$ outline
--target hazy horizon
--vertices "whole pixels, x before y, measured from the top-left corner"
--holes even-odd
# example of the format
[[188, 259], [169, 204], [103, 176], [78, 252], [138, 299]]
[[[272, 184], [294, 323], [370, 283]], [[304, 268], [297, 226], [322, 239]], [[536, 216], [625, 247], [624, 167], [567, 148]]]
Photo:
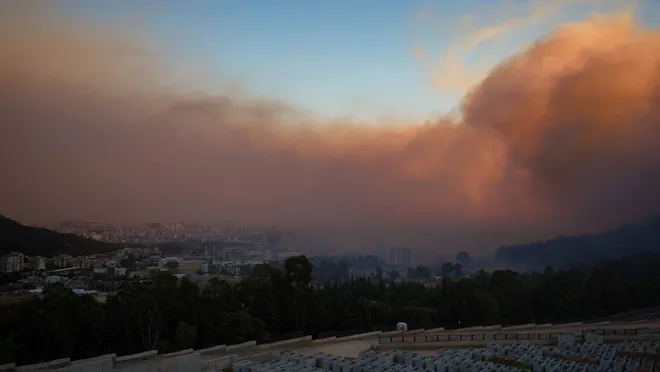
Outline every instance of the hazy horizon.
[[[293, 9], [308, 12], [302, 3], [292, 0], [268, 17], [265, 8], [240, 7], [238, 1], [192, 3], [184, 23], [172, 22], [180, 7], [169, 1], [132, 8], [129, 2], [66, 1], [56, 4], [43, 1], [7, 1], [0, 4], [0, 85], [1, 155], [0, 214], [30, 224], [66, 220], [89, 220], [113, 223], [183, 221], [215, 224], [230, 220], [313, 232], [338, 239], [337, 249], [358, 249], [381, 240], [408, 245], [428, 256], [465, 249], [475, 251], [557, 235], [597, 231], [660, 212], [660, 148], [655, 143], [660, 137], [660, 29], [650, 21], [657, 12], [651, 1], [534, 1], [491, 3], [476, 0], [462, 7], [449, 2], [416, 3], [409, 8], [390, 2], [353, 10], [349, 4], [319, 10], [319, 17], [293, 15]], [[433, 50], [435, 26], [446, 25], [447, 19], [453, 19], [448, 32], [435, 34], [442, 50]], [[410, 28], [417, 37], [396, 37]], [[396, 18], [404, 25], [393, 30]], [[292, 30], [277, 31], [289, 23]]]

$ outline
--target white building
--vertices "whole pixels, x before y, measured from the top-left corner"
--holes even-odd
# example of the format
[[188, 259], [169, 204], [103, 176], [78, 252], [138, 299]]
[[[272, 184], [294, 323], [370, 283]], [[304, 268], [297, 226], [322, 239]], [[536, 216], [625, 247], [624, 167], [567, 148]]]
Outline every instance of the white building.
[[52, 275], [54, 276], [50, 276], [46, 277], [45, 282], [45, 283], [50, 284], [58, 283], [61, 281], [61, 277], [60, 276]]
[[208, 261], [203, 261], [200, 265], [200, 271], [202, 274], [206, 274], [209, 273], [210, 269], [210, 266]]
[[410, 250], [405, 247], [396, 247], [391, 249], [390, 248], [389, 264], [393, 266], [397, 266], [406, 268], [410, 266]]
[[25, 259], [24, 255], [20, 253], [14, 252], [12, 254], [0, 257], [0, 272], [6, 273], [22, 271], [24, 267], [24, 259]]
[[159, 267], [163, 268], [167, 266], [169, 265], [167, 264], [173, 265], [171, 264], [178, 265], [183, 261], [181, 258], [177, 257], [166, 257], [159, 260]]

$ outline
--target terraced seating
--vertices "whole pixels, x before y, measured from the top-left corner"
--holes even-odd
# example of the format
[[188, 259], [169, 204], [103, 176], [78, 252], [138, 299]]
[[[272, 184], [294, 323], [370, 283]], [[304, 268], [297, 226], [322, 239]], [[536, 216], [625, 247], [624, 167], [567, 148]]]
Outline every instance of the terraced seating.
[[247, 360], [235, 363], [233, 367], [235, 372], [264, 372], [287, 371], [377, 372], [384, 372], [395, 371], [399, 372], [428, 371], [460, 372], [465, 371], [488, 372], [515, 372], [517, 368], [487, 361], [483, 352], [475, 349], [456, 350], [449, 349], [439, 351], [436, 357], [427, 357], [404, 351], [391, 351], [385, 352], [367, 351], [362, 353], [356, 360], [352, 360], [327, 354], [320, 353], [309, 356], [288, 352], [282, 354], [279, 360], [263, 363], [255, 363]]
[[571, 334], [560, 337], [557, 347], [550, 347], [529, 343], [504, 344], [490, 343], [486, 349], [441, 349], [433, 356], [425, 356], [412, 352], [394, 350], [383, 352], [371, 350], [362, 352], [358, 358], [354, 360], [323, 353], [304, 355], [292, 352], [284, 352], [271, 361], [259, 363], [247, 360], [236, 362], [233, 367], [235, 372], [317, 371], [346, 372], [430, 371], [447, 372], [509, 372], [518, 371], [547, 372], [612, 372], [653, 371], [653, 360], [659, 360], [660, 341], [630, 341], [615, 345], [604, 344], [600, 335], [588, 334], [584, 343], [575, 343]]
[[[190, 349], [168, 354], [159, 354], [155, 351], [126, 356], [106, 355], [74, 362], [67, 358], [28, 366], [0, 365], [0, 371], [30, 371], [35, 370], [64, 372], [91, 371], [145, 372], [152, 371], [219, 372], [231, 366], [237, 372], [317, 371], [346, 372], [428, 371], [447, 372], [505, 372], [520, 371], [543, 372], [650, 372], [660, 368], [660, 341], [647, 340], [624, 341], [619, 344], [604, 344], [602, 335], [596, 330], [576, 336], [572, 333], [557, 334], [557, 346], [546, 346], [524, 341], [501, 343], [490, 341], [485, 348], [443, 349], [423, 355], [414, 352], [397, 350], [375, 351], [382, 345], [371, 344], [372, 349], [364, 351], [355, 359], [320, 352], [309, 355], [315, 349], [308, 345], [298, 349], [299, 353], [288, 351], [280, 352], [280, 347], [269, 351], [250, 342], [228, 347], [223, 345], [197, 351]], [[352, 341], [342, 344], [351, 348], [352, 353], [341, 354], [355, 357], [358, 348], [368, 348], [371, 343]], [[321, 350], [340, 353], [337, 349], [323, 346]]]
[[557, 347], [547, 347], [530, 344], [513, 344], [509, 345], [495, 344], [489, 344], [487, 350], [492, 355], [491, 359], [520, 363], [529, 367], [533, 372], [578, 371], [596, 372], [607, 371], [623, 372], [638, 371], [653, 371], [654, 360], [658, 360], [660, 345], [658, 341], [643, 342], [639, 341], [627, 341], [617, 345], [603, 344], [601, 336], [594, 334], [588, 334], [585, 343], [575, 343], [569, 339], [561, 339]]

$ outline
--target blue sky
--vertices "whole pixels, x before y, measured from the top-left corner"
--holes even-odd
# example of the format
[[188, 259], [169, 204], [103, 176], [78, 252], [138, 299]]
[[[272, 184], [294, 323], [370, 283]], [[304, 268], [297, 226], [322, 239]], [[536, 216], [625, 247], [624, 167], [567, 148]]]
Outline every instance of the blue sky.
[[[516, 7], [498, 8], [495, 0], [443, 0], [432, 2], [425, 0], [186, 0], [135, 1], [127, 0], [67, 0], [67, 7], [78, 15], [95, 20], [113, 21], [119, 18], [136, 17], [156, 41], [176, 46], [170, 62], [186, 68], [191, 61], [208, 74], [204, 84], [198, 89], [212, 93], [228, 80], [238, 81], [246, 91], [259, 97], [280, 99], [327, 117], [348, 116], [369, 120], [385, 115], [407, 120], [423, 120], [441, 112], [446, 112], [458, 104], [463, 90], [445, 91], [433, 86], [434, 69], [443, 70], [439, 61], [464, 35], [451, 34], [452, 27], [461, 16], [472, 14], [474, 28], [486, 27], [529, 15], [525, 6], [530, 1], [518, 0]], [[559, 10], [550, 17], [513, 30], [483, 44], [461, 56], [462, 65], [478, 63], [489, 67], [547, 32], [561, 22], [579, 20], [591, 9], [585, 6], [575, 6]], [[413, 56], [413, 46], [422, 47], [432, 60], [424, 63]]]

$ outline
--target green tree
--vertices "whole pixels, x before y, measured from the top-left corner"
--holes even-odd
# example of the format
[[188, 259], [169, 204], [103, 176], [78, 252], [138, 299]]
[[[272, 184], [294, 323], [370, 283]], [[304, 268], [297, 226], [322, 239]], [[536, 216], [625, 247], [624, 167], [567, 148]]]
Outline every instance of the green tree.
[[465, 268], [469, 268], [471, 266], [472, 262], [471, 256], [470, 256], [468, 252], [462, 251], [461, 251], [457, 253], [456, 260], [459, 263]]
[[195, 325], [191, 325], [184, 322], [180, 322], [177, 326], [176, 333], [176, 350], [182, 350], [192, 348], [195, 346], [195, 342], [197, 337], [197, 328]]
[[312, 277], [312, 266], [306, 256], [303, 255], [287, 258], [284, 265], [286, 275], [296, 286], [301, 287], [307, 287], [311, 281]]
[[[306, 258], [294, 258], [281, 269], [263, 266], [255, 273], [235, 284], [214, 278], [202, 287], [194, 282], [164, 273], [155, 274], [151, 281], [126, 281], [102, 304], [90, 296], [77, 295], [60, 284], [48, 286], [41, 297], [32, 296], [16, 303], [0, 306], [0, 364], [15, 362], [19, 365], [68, 357], [78, 359], [109, 353], [128, 354], [156, 348], [160, 351], [172, 351], [187, 348], [199, 348], [254, 340], [265, 342], [305, 333], [315, 336], [331, 332], [348, 333], [390, 328], [400, 321], [407, 321], [411, 327], [458, 326], [497, 324], [521, 324], [533, 322], [558, 322], [601, 317], [645, 307], [660, 306], [660, 255], [646, 254], [619, 260], [607, 261], [593, 267], [573, 270], [552, 270], [526, 274], [508, 270], [489, 272], [478, 271], [467, 277], [445, 275], [439, 283], [429, 285], [415, 281], [389, 282], [358, 277], [311, 286], [309, 280], [313, 274]], [[422, 277], [421, 270], [414, 268], [413, 274]]]
[[454, 271], [454, 264], [451, 262], [447, 262], [443, 264], [441, 268], [441, 272], [443, 277], [447, 277], [451, 276]]
[[463, 266], [459, 263], [455, 263], [452, 268], [454, 276], [459, 277], [461, 277], [463, 272]]

